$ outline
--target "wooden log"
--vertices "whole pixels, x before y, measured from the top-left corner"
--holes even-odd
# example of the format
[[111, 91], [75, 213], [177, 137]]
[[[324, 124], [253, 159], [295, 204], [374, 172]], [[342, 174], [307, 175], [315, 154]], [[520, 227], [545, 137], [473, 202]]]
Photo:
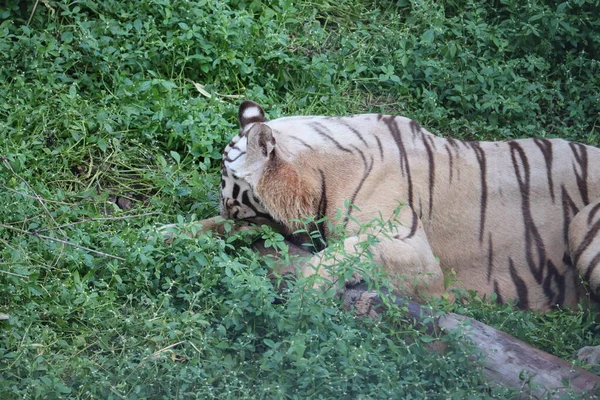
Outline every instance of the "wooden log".
[[[600, 377], [580, 368], [574, 366], [568, 362], [531, 346], [526, 343], [492, 327], [470, 318], [450, 313], [438, 319], [438, 326], [444, 331], [458, 329], [475, 345], [484, 364], [484, 371], [487, 379], [515, 389], [524, 390], [533, 397], [539, 398], [549, 393], [557, 397], [569, 391], [584, 393], [595, 394], [594, 398], [600, 395]], [[522, 377], [526, 378], [525, 382]]]
[[[417, 324], [429, 321], [425, 326], [429, 332], [446, 332], [458, 330], [464, 339], [474, 345], [478, 352], [475, 357], [483, 363], [485, 375], [487, 379], [500, 385], [518, 390], [533, 398], [558, 397], [566, 392], [572, 391], [590, 394], [591, 398], [600, 398], [600, 377], [575, 366], [568, 362], [531, 346], [520, 340], [506, 333], [468, 317], [450, 313], [438, 318], [433, 318], [431, 311], [414, 302], [398, 296], [393, 296], [395, 303], [408, 309], [407, 317]], [[355, 309], [357, 313], [374, 317], [384, 312], [384, 302], [378, 295], [369, 291], [364, 283], [347, 288], [343, 296], [345, 307]], [[389, 295], [388, 291], [383, 293]]]

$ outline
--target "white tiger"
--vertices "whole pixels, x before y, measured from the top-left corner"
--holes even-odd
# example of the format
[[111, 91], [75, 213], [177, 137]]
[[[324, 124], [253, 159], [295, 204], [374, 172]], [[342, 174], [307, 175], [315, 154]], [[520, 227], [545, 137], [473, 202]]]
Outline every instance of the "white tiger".
[[[367, 233], [358, 232], [359, 226], [381, 216], [396, 219], [390, 234], [371, 249], [375, 260], [393, 277], [408, 276], [408, 281], [394, 281], [403, 293], [419, 297], [438, 296], [444, 294], [444, 272], [454, 270], [456, 287], [475, 290], [482, 295], [495, 293], [501, 302], [515, 299], [521, 308], [545, 311], [555, 307], [574, 306], [585, 296], [597, 302], [600, 292], [600, 173], [600, 150], [591, 146], [554, 139], [528, 139], [499, 142], [470, 142], [436, 137], [410, 119], [388, 115], [370, 114], [341, 117], [297, 116], [266, 121], [263, 109], [254, 102], [244, 101], [239, 108], [240, 132], [224, 150], [221, 189], [221, 215], [225, 218], [249, 220], [270, 220], [288, 233], [298, 228], [297, 220], [304, 216], [325, 218], [357, 234], [344, 240], [345, 252], [357, 251], [357, 245]], [[305, 276], [316, 273], [330, 278], [321, 252], [302, 268]], [[318, 227], [326, 239], [332, 234], [325, 223]], [[399, 204], [405, 205], [396, 216]], [[580, 275], [588, 286], [582, 285]]]

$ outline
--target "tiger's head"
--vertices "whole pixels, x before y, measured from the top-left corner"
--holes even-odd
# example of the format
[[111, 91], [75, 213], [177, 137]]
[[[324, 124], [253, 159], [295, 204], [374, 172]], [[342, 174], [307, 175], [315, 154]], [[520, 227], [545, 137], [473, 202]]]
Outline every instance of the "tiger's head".
[[273, 219], [254, 193], [252, 186], [247, 180], [250, 176], [247, 156], [248, 134], [255, 125], [266, 122], [264, 111], [257, 103], [250, 101], [244, 101], [240, 106], [238, 115], [240, 126], [240, 131], [225, 148], [222, 157], [222, 171], [220, 197], [220, 213], [222, 217], [228, 219], [257, 221], [262, 220], [272, 221]]
[[294, 164], [293, 153], [275, 138], [284, 139], [284, 133], [271, 127], [274, 121], [267, 122], [262, 107], [251, 101], [244, 101], [239, 108], [240, 133], [229, 143], [223, 154], [222, 176], [220, 205], [222, 217], [269, 225], [286, 234], [296, 231], [304, 225], [298, 221], [303, 217], [317, 216], [322, 195], [321, 181], [313, 168], [308, 168]]

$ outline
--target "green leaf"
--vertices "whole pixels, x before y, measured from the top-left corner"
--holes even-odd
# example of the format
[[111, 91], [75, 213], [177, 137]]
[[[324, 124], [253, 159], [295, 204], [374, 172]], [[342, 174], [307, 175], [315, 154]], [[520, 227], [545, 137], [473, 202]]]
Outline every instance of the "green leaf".
[[133, 23], [134, 28], [135, 28], [138, 33], [142, 31], [142, 23], [140, 19], [136, 19]]
[[457, 46], [453, 43], [451, 43], [448, 48], [449, 52], [450, 58], [455, 58], [457, 50]]
[[420, 340], [425, 343], [430, 343], [436, 340], [438, 340], [437, 339], [429, 335], [424, 335], [420, 337]]
[[177, 86], [174, 82], [161, 79], [159, 82], [162, 87], [168, 90], [174, 89], [178, 87]]
[[72, 84], [69, 89], [69, 97], [74, 100], [77, 94], [77, 86], [74, 84]]
[[544, 17], [544, 14], [539, 14], [535, 15], [529, 18], [528, 22], [533, 22], [538, 20]]
[[435, 38], [435, 32], [431, 29], [429, 29], [425, 31], [422, 36], [421, 39], [424, 43], [431, 44], [432, 44]]
[[108, 146], [106, 141], [103, 138], [99, 138], [97, 142], [98, 147], [103, 151], [101, 152], [106, 152]]
[[567, 2], [564, 2], [559, 4], [556, 11], [558, 12], [556, 13], [563, 13], [566, 8], [568, 4]]
[[67, 31], [61, 34], [61, 41], [65, 43], [69, 43], [72, 42], [73, 38], [73, 34], [71, 31]]

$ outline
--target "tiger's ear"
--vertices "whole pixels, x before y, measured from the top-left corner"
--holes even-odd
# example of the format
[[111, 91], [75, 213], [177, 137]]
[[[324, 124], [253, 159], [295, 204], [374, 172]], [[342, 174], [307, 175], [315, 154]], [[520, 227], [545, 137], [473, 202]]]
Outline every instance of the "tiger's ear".
[[247, 135], [247, 157], [250, 159], [255, 157], [259, 158], [261, 156], [264, 158], [268, 158], [274, 150], [276, 142], [271, 129], [268, 125], [262, 123], [258, 123], [251, 128]]
[[252, 101], [246, 100], [240, 104], [238, 115], [239, 122], [242, 129], [247, 125], [251, 123], [262, 122], [266, 122], [264, 111], [260, 105]]

